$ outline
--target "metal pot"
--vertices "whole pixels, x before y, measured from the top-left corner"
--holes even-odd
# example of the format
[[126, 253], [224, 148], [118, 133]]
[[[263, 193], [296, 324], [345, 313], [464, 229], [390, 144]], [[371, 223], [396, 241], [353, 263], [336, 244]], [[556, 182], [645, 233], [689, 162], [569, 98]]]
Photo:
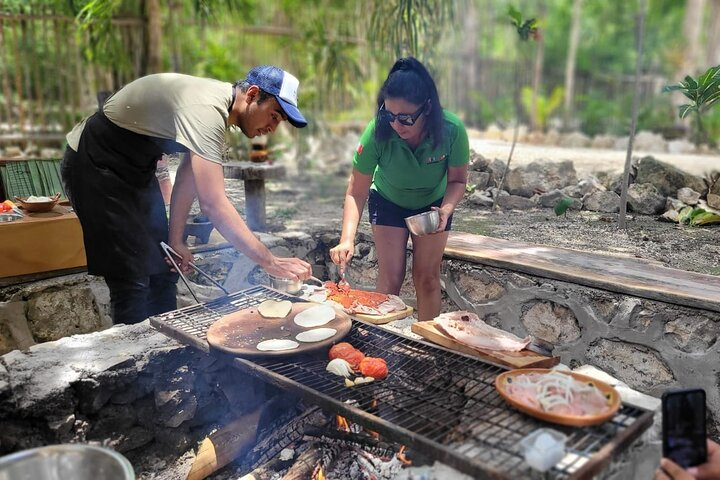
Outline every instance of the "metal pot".
[[434, 232], [438, 228], [440, 220], [439, 213], [435, 210], [430, 210], [430, 211], [405, 218], [406, 224], [411, 233], [417, 236], [423, 236]]
[[277, 277], [272, 275], [269, 275], [271, 287], [281, 292], [292, 294], [298, 293], [301, 290], [303, 283], [301, 280], [297, 280], [293, 279]]
[[63, 444], [41, 447], [17, 452], [0, 458], [0, 480], [17, 480], [21, 479], [44, 480], [72, 479], [77, 480], [135, 480], [135, 475], [131, 464], [124, 456], [108, 448], [81, 444]]

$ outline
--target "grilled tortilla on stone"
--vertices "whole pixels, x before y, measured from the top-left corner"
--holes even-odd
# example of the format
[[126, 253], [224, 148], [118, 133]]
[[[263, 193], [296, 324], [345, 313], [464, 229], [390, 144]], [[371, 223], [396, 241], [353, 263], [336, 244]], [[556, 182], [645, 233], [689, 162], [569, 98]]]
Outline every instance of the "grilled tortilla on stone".
[[455, 311], [441, 314], [433, 320], [437, 326], [446, 334], [464, 344], [478, 349], [510, 351], [515, 352], [523, 350], [531, 341], [529, 336], [522, 339], [513, 334], [486, 324], [475, 313], [464, 311]]

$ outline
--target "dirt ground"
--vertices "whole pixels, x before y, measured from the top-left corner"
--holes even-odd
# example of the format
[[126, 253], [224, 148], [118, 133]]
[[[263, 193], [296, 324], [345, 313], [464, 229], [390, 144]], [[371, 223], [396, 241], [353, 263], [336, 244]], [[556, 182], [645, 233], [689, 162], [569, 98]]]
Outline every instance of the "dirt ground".
[[[557, 217], [551, 209], [540, 208], [528, 211], [494, 211], [472, 205], [464, 201], [459, 206], [454, 218], [454, 230], [519, 241], [656, 261], [664, 266], [707, 274], [720, 275], [720, 227], [690, 227], [659, 221], [657, 217], [629, 213], [626, 230], [618, 229], [618, 215], [583, 211], [571, 211], [565, 216]], [[343, 198], [347, 178], [343, 175], [330, 176], [314, 173], [268, 183], [267, 205], [268, 219], [272, 224], [294, 230], [307, 230], [307, 225], [320, 224], [340, 230]], [[575, 161], [579, 177], [600, 171], [622, 171], [626, 152], [588, 149], [568, 149], [519, 145], [513, 161], [515, 166], [538, 159], [557, 161], [568, 159]], [[655, 157], [698, 175], [711, 171], [718, 164], [717, 157], [706, 155], [675, 155], [663, 154]], [[486, 142], [475, 140], [471, 144], [472, 148], [490, 158], [506, 158], [509, 145], [502, 142]], [[369, 232], [366, 212], [360, 227]]]

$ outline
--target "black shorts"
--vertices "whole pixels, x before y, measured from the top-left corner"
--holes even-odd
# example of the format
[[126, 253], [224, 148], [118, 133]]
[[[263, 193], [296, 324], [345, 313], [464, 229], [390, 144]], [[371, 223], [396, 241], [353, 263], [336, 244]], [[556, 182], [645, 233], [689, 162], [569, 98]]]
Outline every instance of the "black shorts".
[[[407, 229], [405, 218], [431, 210], [433, 206], [440, 207], [442, 203], [442, 198], [431, 204], [418, 209], [408, 209], [401, 207], [386, 199], [375, 190], [370, 190], [369, 194], [368, 203], [369, 220], [372, 225], [378, 225], [396, 227]], [[445, 227], [445, 231], [450, 231], [452, 222], [452, 214], [449, 218]]]

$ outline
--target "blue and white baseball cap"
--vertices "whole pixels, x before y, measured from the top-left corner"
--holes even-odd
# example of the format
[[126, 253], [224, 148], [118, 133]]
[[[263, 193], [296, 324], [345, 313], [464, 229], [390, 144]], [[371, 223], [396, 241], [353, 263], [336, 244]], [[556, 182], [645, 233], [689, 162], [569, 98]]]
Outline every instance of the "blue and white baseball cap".
[[299, 80], [291, 74], [277, 67], [269, 65], [263, 65], [252, 68], [249, 72], [245, 80], [251, 85], [256, 85], [264, 91], [274, 96], [287, 116], [289, 121], [294, 127], [301, 128], [306, 126], [307, 122], [299, 110], [297, 104], [297, 95], [299, 84]]

